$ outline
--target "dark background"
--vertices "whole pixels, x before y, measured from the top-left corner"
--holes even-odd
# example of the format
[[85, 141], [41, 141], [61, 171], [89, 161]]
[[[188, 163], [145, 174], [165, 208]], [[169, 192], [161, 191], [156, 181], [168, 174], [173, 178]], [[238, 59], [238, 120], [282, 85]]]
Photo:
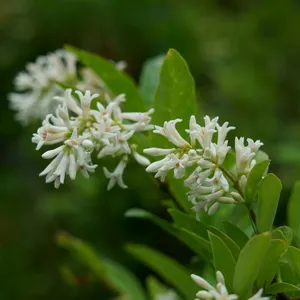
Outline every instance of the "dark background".
[[[263, 1], [213, 0], [202, 1], [156, 0], [127, 1], [117, 0], [59, 0], [12, 0], [8, 1], [0, 0], [0, 62], [1, 126], [0, 217], [0, 300], [63, 299], [106, 299], [113, 294], [88, 272], [71, 260], [67, 254], [55, 245], [55, 234], [60, 230], [64, 230], [92, 244], [99, 252], [128, 266], [143, 279], [147, 271], [125, 254], [121, 247], [128, 241], [145, 243], [172, 255], [185, 264], [190, 252], [171, 238], [166, 239], [164, 233], [147, 222], [124, 219], [123, 215], [127, 208], [138, 206], [164, 216], [165, 211], [160, 202], [166, 196], [140, 167], [132, 165], [125, 178], [130, 189], [123, 191], [116, 189], [109, 193], [105, 192], [107, 182], [99, 168], [89, 181], [81, 178], [56, 190], [37, 175], [46, 165], [31, 142], [31, 136], [39, 124], [34, 124], [26, 128], [14, 121], [13, 113], [8, 108], [7, 93], [13, 90], [12, 81], [17, 71], [22, 70], [26, 62], [35, 60], [36, 56], [61, 47], [67, 43], [98, 53], [107, 58], [115, 60], [125, 60], [128, 64], [128, 72], [138, 81], [142, 63], [148, 58], [165, 52], [171, 47], [177, 49], [187, 61], [196, 81], [200, 104], [202, 111], [212, 116], [219, 115], [222, 121], [228, 121], [237, 127], [236, 135], [262, 140], [265, 144], [263, 148], [272, 159], [272, 170], [283, 180], [284, 188], [276, 221], [278, 225], [285, 223], [285, 207], [293, 182], [300, 178], [300, 86], [299, 82], [300, 62], [300, 5], [298, 1], [284, 0]], [[70, 285], [63, 278], [61, 271], [71, 266], [76, 280]]]

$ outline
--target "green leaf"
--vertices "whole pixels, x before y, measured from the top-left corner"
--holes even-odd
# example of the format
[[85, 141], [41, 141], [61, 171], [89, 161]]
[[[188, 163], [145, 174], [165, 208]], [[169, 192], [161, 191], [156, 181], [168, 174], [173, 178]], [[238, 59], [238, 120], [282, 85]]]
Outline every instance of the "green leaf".
[[125, 217], [138, 218], [150, 220], [155, 224], [160, 227], [167, 232], [171, 234], [176, 236], [179, 234], [177, 230], [173, 227], [171, 223], [160, 218], [149, 212], [142, 209], [137, 208], [133, 208], [128, 210], [125, 212]]
[[122, 266], [112, 261], [105, 259], [101, 258], [98, 253], [96, 253], [94, 249], [86, 243], [72, 236], [65, 233], [62, 233], [57, 236], [57, 241], [58, 245], [68, 250], [72, 253], [75, 258], [91, 270], [100, 278], [108, 284], [108, 286], [112, 287], [121, 294], [122, 298], [127, 298], [134, 300], [146, 300], [146, 296], [142, 287], [136, 276]]
[[233, 292], [241, 297], [242, 299], [247, 297], [251, 293], [254, 282], [256, 280], [261, 264], [264, 259], [269, 247], [270, 241], [270, 233], [265, 232], [250, 239], [245, 246], [241, 251], [237, 262], [234, 274], [233, 285]]
[[184, 228], [179, 228], [180, 231], [177, 237], [182, 241], [191, 249], [197, 254], [202, 257], [207, 261], [207, 260], [211, 258], [211, 248], [209, 242], [205, 239], [199, 236], [192, 232], [187, 230]]
[[249, 238], [241, 229], [229, 222], [225, 221], [223, 223], [225, 230], [225, 231], [230, 238], [238, 245], [241, 250], [245, 245], [248, 242]]
[[297, 181], [294, 186], [292, 192], [290, 200], [289, 199], [287, 210], [288, 224], [295, 232], [297, 236], [299, 236], [300, 230], [300, 220], [299, 216], [300, 208], [300, 181]]
[[197, 286], [190, 278], [190, 272], [177, 262], [171, 258], [157, 251], [142, 245], [127, 245], [126, 250], [154, 271], [168, 283], [177, 289], [180, 294], [186, 299], [194, 299], [195, 295], [199, 288]]
[[279, 282], [281, 283], [275, 283], [268, 287], [265, 291], [266, 294], [271, 294], [275, 295], [279, 293], [285, 293], [296, 292], [300, 292], [300, 287], [295, 286], [295, 285], [283, 282]]
[[294, 275], [295, 280], [299, 283], [300, 281], [300, 249], [290, 246], [289, 245], [288, 249], [282, 258], [281, 261], [289, 265], [289, 268]]
[[261, 150], [259, 150], [256, 154], [254, 158], [257, 164], [258, 163], [264, 161], [269, 160], [269, 158], [268, 154]]
[[[146, 283], [147, 288], [150, 298], [150, 300], [156, 300], [160, 297], [161, 297], [165, 296], [167, 299], [170, 293], [175, 293], [174, 290], [171, 290], [156, 279], [155, 277], [149, 276], [148, 278], [147, 276]], [[171, 298], [174, 300], [180, 300], [179, 296], [175, 296], [174, 294], [174, 297]]]
[[[195, 85], [194, 80], [185, 61], [176, 50], [170, 49], [165, 57], [160, 74], [159, 83], [155, 94], [154, 107], [155, 110], [152, 116], [152, 123], [156, 125], [163, 126], [164, 121], [172, 120], [179, 118], [183, 120], [183, 124], [178, 124], [177, 129], [185, 138], [187, 135], [184, 129], [188, 128], [189, 120], [191, 115], [197, 115], [197, 107], [195, 91]], [[177, 180], [169, 176], [168, 181], [171, 192], [176, 200], [186, 212], [190, 212], [191, 204], [188, 200], [186, 195], [187, 189], [184, 187], [183, 180]], [[157, 134], [152, 135], [152, 145], [156, 147], [170, 147], [170, 142], [165, 138]]]
[[279, 267], [280, 273], [280, 277], [283, 282], [286, 282], [292, 284], [298, 284], [299, 282], [299, 281], [295, 273], [292, 269], [289, 263], [288, 262], [284, 262], [281, 260], [279, 264], [280, 268]]
[[277, 228], [272, 232], [272, 238], [275, 239], [279, 239], [283, 240], [288, 244], [286, 245], [291, 245], [293, 238], [293, 230], [287, 226], [281, 226]]
[[66, 50], [73, 52], [77, 56], [81, 62], [90, 68], [104, 81], [111, 92], [116, 96], [120, 94], [125, 94], [127, 100], [124, 104], [124, 108], [128, 111], [133, 111], [141, 112], [145, 110], [143, 99], [140, 94], [133, 80], [125, 73], [117, 69], [113, 63], [95, 54], [76, 48], [72, 46], [65, 46]]
[[208, 239], [207, 226], [200, 221], [196, 220], [195, 216], [187, 214], [177, 210], [173, 209], [168, 209], [168, 211], [175, 223], [178, 227], [182, 227], [200, 236], [205, 239]]
[[[161, 70], [159, 84], [155, 96], [154, 107], [155, 111], [152, 118], [152, 123], [156, 125], [163, 126], [164, 121], [179, 118], [183, 120], [183, 124], [180, 124], [179, 132], [185, 133], [184, 128], [188, 128], [189, 120], [191, 115], [197, 115], [197, 108], [195, 92], [195, 85], [193, 77], [192, 77], [185, 61], [176, 50], [170, 48], [165, 58]], [[156, 147], [170, 146], [170, 143], [164, 138], [154, 134], [153, 139]]]
[[257, 285], [255, 285], [259, 288], [264, 288], [270, 285], [279, 267], [279, 262], [281, 257], [286, 250], [287, 246], [285, 242], [281, 240], [278, 240], [274, 239], [273, 241], [272, 239], [266, 256], [265, 257], [260, 269], [259, 272], [257, 280]]
[[230, 250], [229, 249], [221, 239], [217, 236], [210, 232], [209, 233], [209, 238], [211, 242], [211, 244], [213, 255], [213, 259], [216, 272], [217, 271], [221, 271], [225, 278], [226, 285], [230, 291], [232, 290], [233, 278], [236, 262]]
[[127, 211], [125, 214], [126, 217], [132, 217], [146, 219], [150, 220], [157, 225], [170, 234], [176, 237], [197, 254], [201, 256], [206, 259], [210, 254], [210, 245], [208, 241], [201, 237], [183, 228], [178, 227], [144, 210], [135, 208]]
[[142, 68], [140, 79], [140, 89], [141, 93], [145, 100], [147, 107], [151, 107], [153, 104], [156, 90], [158, 86], [161, 68], [165, 57], [165, 53], [160, 55], [156, 56], [145, 61]]
[[230, 250], [235, 260], [237, 260], [239, 256], [240, 250], [240, 249], [236, 243], [228, 236], [220, 230], [214, 227], [210, 226], [209, 229], [210, 233], [211, 232], [220, 238]]
[[257, 221], [256, 219], [258, 232], [270, 231], [272, 228], [276, 213], [282, 187], [281, 181], [274, 174], [270, 173], [266, 176], [265, 176], [260, 185], [258, 193]]
[[265, 160], [258, 163], [252, 168], [248, 177], [245, 189], [245, 199], [247, 203], [251, 203], [254, 199], [258, 191], [258, 188], [261, 181], [268, 167], [270, 162], [269, 160]]

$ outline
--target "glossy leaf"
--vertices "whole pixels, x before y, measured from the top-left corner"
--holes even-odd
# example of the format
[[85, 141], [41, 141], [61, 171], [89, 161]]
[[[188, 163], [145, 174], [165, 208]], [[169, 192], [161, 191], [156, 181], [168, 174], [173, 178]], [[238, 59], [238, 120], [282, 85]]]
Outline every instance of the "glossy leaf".
[[209, 255], [210, 251], [210, 246], [208, 241], [194, 233], [187, 230], [187, 229], [176, 226], [152, 214], [151, 213], [141, 209], [129, 209], [125, 214], [126, 217], [132, 217], [146, 219], [150, 220], [157, 225], [170, 234], [176, 237], [197, 254], [201, 256], [206, 259]]
[[249, 240], [245, 246], [241, 251], [237, 262], [234, 274], [233, 285], [233, 291], [243, 299], [250, 295], [255, 280], [256, 280], [259, 270], [267, 252], [269, 248], [270, 240], [270, 233], [263, 233], [255, 236]]
[[76, 48], [72, 46], [65, 46], [66, 50], [73, 52], [78, 58], [81, 62], [93, 70], [106, 84], [109, 89], [115, 96], [121, 94], [126, 94], [126, 102], [123, 104], [126, 111], [133, 111], [141, 112], [145, 110], [145, 107], [142, 96], [140, 94], [132, 78], [122, 71], [117, 69], [113, 63], [95, 54]]
[[298, 237], [299, 239], [300, 235], [300, 220], [299, 216], [300, 208], [300, 181], [297, 181], [294, 186], [292, 192], [290, 200], [289, 199], [287, 210], [288, 224], [294, 231]]
[[225, 230], [225, 231], [230, 238], [238, 245], [240, 249], [244, 247], [244, 245], [248, 242], [249, 238], [242, 230], [230, 222], [224, 221], [223, 223]]
[[295, 286], [295, 285], [283, 282], [279, 282], [281, 283], [275, 283], [268, 287], [265, 291], [266, 294], [271, 294], [275, 295], [279, 293], [284, 293], [299, 292], [300, 294], [300, 287]]
[[259, 288], [264, 288], [270, 285], [276, 273], [279, 268], [279, 262], [281, 257], [286, 250], [287, 246], [285, 242], [281, 240], [278, 240], [274, 239], [276, 240], [271, 240], [271, 242], [266, 256], [265, 257], [258, 274], [257, 282], [256, 286]]
[[274, 174], [270, 173], [271, 174], [266, 175], [262, 181], [259, 187], [258, 197], [257, 216], [256, 222], [259, 232], [270, 231], [272, 228], [275, 217], [277, 210], [279, 200], [282, 187], [281, 181]]
[[168, 283], [177, 289], [180, 294], [186, 299], [194, 299], [195, 295], [199, 288], [197, 286], [190, 278], [190, 271], [189, 271], [173, 259], [157, 251], [142, 245], [127, 245], [126, 250], [139, 260], [158, 274], [162, 278]]
[[245, 201], [249, 203], [253, 201], [258, 191], [258, 188], [261, 181], [268, 167], [270, 162], [269, 160], [265, 160], [258, 163], [254, 166], [250, 172], [245, 189]]
[[70, 251], [77, 260], [94, 272], [96, 276], [104, 281], [111, 287], [112, 287], [121, 294], [122, 297], [127, 297], [133, 300], [146, 300], [146, 296], [142, 287], [135, 275], [121, 265], [109, 260], [101, 258], [99, 254], [90, 246], [86, 243], [68, 234], [63, 233], [57, 236], [57, 241], [58, 245]]
[[240, 250], [240, 249], [238, 246], [230, 237], [220, 230], [216, 228], [211, 226], [210, 228], [209, 226], [209, 231], [211, 232], [220, 238], [230, 250], [235, 260], [237, 260], [239, 256]]
[[[180, 132], [185, 134], [184, 129], [188, 127], [190, 115], [197, 115], [197, 108], [195, 92], [195, 85], [194, 80], [185, 61], [176, 50], [170, 48], [165, 58], [161, 70], [159, 84], [155, 96], [154, 107], [155, 111], [151, 122], [156, 125], [162, 126], [165, 121], [172, 120], [178, 118], [183, 119], [183, 124], [178, 124], [178, 128]], [[167, 139], [163, 138], [158, 135], [154, 135], [153, 138], [155, 146], [157, 147], [171, 146]]]
[[282, 262], [286, 263], [289, 265], [292, 272], [293, 274], [294, 272], [296, 279], [297, 277], [298, 282], [300, 282], [300, 249], [290, 246], [289, 246], [287, 251], [283, 257], [282, 260]]
[[168, 211], [172, 218], [175, 224], [179, 227], [183, 227], [188, 230], [195, 233], [203, 238], [208, 239], [207, 226], [200, 221], [196, 220], [195, 216], [184, 213], [178, 210], [172, 209], [168, 209]]
[[204, 258], [204, 260], [209, 260], [211, 257], [211, 250], [209, 242], [205, 239], [199, 236], [192, 232], [187, 230], [184, 228], [179, 228], [180, 231], [177, 237], [182, 241], [191, 249], [198, 255]]
[[155, 57], [149, 59], [144, 62], [142, 69], [140, 79], [140, 89], [141, 93], [145, 100], [147, 107], [151, 107], [153, 104], [156, 90], [158, 86], [159, 82], [160, 73], [161, 69], [165, 56], [166, 55], [162, 54]]
[[236, 265], [236, 262], [230, 250], [221, 239], [217, 236], [210, 232], [209, 233], [209, 237], [211, 244], [215, 269], [215, 270], [220, 271], [221, 271], [225, 278], [225, 280], [227, 288], [231, 291], [232, 289], [233, 278], [235, 265]]
[[[176, 50], [170, 49], [165, 57], [160, 74], [159, 83], [155, 94], [154, 107], [155, 110], [152, 116], [152, 123], [156, 125], [163, 126], [165, 121], [173, 120], [178, 118], [183, 120], [183, 124], [178, 124], [177, 128], [184, 138], [188, 138], [184, 128], [188, 128], [189, 120], [191, 115], [197, 115], [197, 107], [195, 91], [195, 83], [193, 78], [185, 61]], [[175, 179], [171, 176], [169, 176], [168, 181], [170, 191], [176, 200], [186, 212], [190, 212], [191, 204], [188, 200], [186, 195], [187, 189], [184, 187], [183, 180], [179, 180]], [[152, 146], [165, 148], [171, 146], [170, 142], [165, 138], [157, 134], [152, 134]]]
[[259, 150], [256, 154], [254, 158], [256, 160], [256, 164], [257, 163], [264, 161], [269, 160], [269, 158], [268, 154], [261, 150]]
[[281, 239], [285, 241], [288, 245], [292, 245], [291, 244], [293, 240], [293, 230], [287, 226], [281, 226], [277, 228], [272, 232], [272, 238], [275, 239]]
[[175, 228], [173, 228], [172, 224], [167, 221], [160, 218], [149, 212], [142, 209], [137, 208], [133, 208], [128, 210], [125, 212], [125, 217], [136, 218], [138, 218], [150, 220], [155, 224], [157, 225], [167, 232], [171, 234], [176, 235], [177, 231]]

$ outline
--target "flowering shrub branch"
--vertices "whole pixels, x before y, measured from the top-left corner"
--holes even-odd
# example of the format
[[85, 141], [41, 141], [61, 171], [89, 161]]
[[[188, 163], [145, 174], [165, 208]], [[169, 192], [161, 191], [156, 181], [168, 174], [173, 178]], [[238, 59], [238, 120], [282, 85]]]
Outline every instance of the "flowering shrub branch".
[[[128, 188], [122, 177], [130, 157], [161, 181], [166, 181], [177, 202], [192, 204], [192, 209], [196, 214], [196, 218], [188, 212], [173, 207], [168, 210], [173, 221], [169, 222], [140, 209], [134, 209], [126, 213], [127, 217], [146, 218], [177, 238], [201, 258], [202, 267], [198, 271], [213, 277], [204, 267], [213, 265], [216, 275], [216, 286], [198, 275], [188, 275], [192, 272], [167, 256], [146, 246], [130, 245], [125, 249], [157, 273], [176, 290], [162, 287], [156, 282], [153, 290], [149, 287], [151, 299], [162, 300], [194, 299], [195, 295], [197, 299], [236, 300], [234, 299], [265, 300], [275, 296], [279, 299], [288, 299], [300, 296], [300, 287], [297, 281], [300, 277], [300, 238], [299, 203], [300, 185], [296, 184], [288, 209], [288, 226], [274, 227], [274, 221], [282, 187], [280, 180], [273, 174], [268, 174], [269, 161], [266, 155], [261, 159], [262, 141], [235, 137], [234, 145], [230, 145], [227, 135], [236, 128], [226, 122], [221, 124], [218, 117], [204, 116], [204, 124], [198, 124], [193, 80], [184, 59], [174, 50], [170, 50], [161, 65], [159, 81], [148, 94], [155, 95], [152, 107], [146, 105], [130, 78], [121, 72], [125, 63], [114, 64], [87, 52], [70, 47], [70, 51], [59, 50], [41, 57], [26, 66], [26, 70], [18, 74], [15, 80], [16, 93], [9, 94], [10, 105], [16, 112], [16, 117], [23, 125], [42, 118], [42, 124], [32, 138], [37, 150], [47, 146], [55, 146], [42, 154], [42, 158], [52, 160], [40, 174], [57, 188], [64, 183], [67, 175], [74, 181], [79, 171], [86, 178], [93, 172], [104, 157], [112, 157], [116, 166], [114, 170], [103, 167], [104, 174], [108, 179], [108, 191], [116, 185], [122, 188]], [[118, 291], [124, 299], [143, 300], [148, 299], [138, 280], [125, 267], [120, 273], [115, 264], [104, 263], [91, 248], [77, 239], [67, 235], [60, 235], [57, 240], [59, 245], [70, 250], [96, 274], [115, 286], [120, 287], [119, 283], [123, 280], [130, 283], [130, 288], [123, 285]], [[223, 203], [229, 217], [236, 213], [241, 224], [224, 223], [224, 228], [216, 228], [213, 217], [206, 223], [201, 220], [204, 212], [210, 216], [216, 213]], [[149, 147], [141, 150], [140, 134], [151, 131], [167, 140], [173, 145], [165, 148], [153, 139], [146, 140]], [[248, 210], [253, 231], [248, 220], [246, 225], [242, 223], [243, 214], [232, 210], [236, 204], [244, 204]], [[185, 131], [187, 138], [176, 129], [177, 124], [189, 119], [189, 124]], [[134, 109], [123, 110], [127, 102]], [[155, 158], [152, 163], [142, 153]], [[85, 63], [83, 67], [78, 67], [78, 62]], [[184, 193], [181, 182], [188, 191]], [[152, 72], [157, 72], [157, 64]], [[176, 181], [171, 180], [172, 173]]]

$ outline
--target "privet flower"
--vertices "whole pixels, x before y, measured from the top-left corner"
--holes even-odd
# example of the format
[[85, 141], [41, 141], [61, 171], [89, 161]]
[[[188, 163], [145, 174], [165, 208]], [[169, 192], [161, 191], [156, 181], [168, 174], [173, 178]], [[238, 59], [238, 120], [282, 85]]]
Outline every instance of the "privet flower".
[[145, 113], [137, 112], [122, 112], [120, 105], [125, 101], [125, 95], [120, 95], [113, 99], [107, 99], [107, 103], [103, 104], [97, 101], [97, 110], [90, 107], [92, 101], [100, 95], [96, 94], [91, 94], [89, 90], [84, 93], [75, 90], [76, 99], [71, 89], [67, 89], [62, 97], [60, 96], [55, 97], [60, 103], [54, 115], [50, 114], [47, 115], [41, 126], [33, 136], [32, 141], [37, 144], [37, 151], [44, 145], [57, 145], [57, 147], [44, 153], [42, 157], [46, 159], [54, 159], [39, 176], [46, 176], [46, 182], [54, 182], [55, 188], [64, 183], [66, 174], [73, 180], [79, 171], [86, 177], [96, 169], [97, 165], [92, 162], [91, 153], [96, 151], [98, 158], [109, 156], [116, 157], [120, 157], [120, 161], [114, 171], [110, 171], [104, 167], [104, 174], [109, 180], [108, 189], [112, 189], [117, 183], [122, 189], [127, 187], [123, 181], [123, 174], [127, 164], [129, 154], [141, 165], [147, 165], [150, 163], [148, 159], [137, 152], [137, 146], [131, 143], [130, 140], [135, 132], [148, 130], [152, 128], [150, 124], [152, 109]]
[[14, 83], [17, 93], [11, 93], [9, 97], [11, 108], [17, 112], [16, 117], [21, 123], [26, 124], [33, 120], [45, 118], [45, 113], [53, 112], [58, 103], [52, 99], [53, 97], [63, 93], [63, 89], [57, 85], [54, 81], [58, 81], [67, 84], [72, 84], [76, 78], [76, 55], [61, 49], [47, 55], [38, 57], [35, 62], [27, 64], [25, 70], [19, 73], [15, 78]]
[[[240, 298], [237, 295], [233, 294], [229, 294], [225, 284], [225, 280], [223, 274], [219, 271], [217, 271], [216, 274], [217, 283], [216, 287], [212, 286], [211, 284], [201, 277], [194, 274], [191, 275], [191, 278], [204, 290], [200, 290], [196, 295], [196, 299], [207, 300], [213, 300], [211, 299], [220, 300], [235, 300]], [[257, 293], [247, 300], [269, 300], [269, 297], [261, 297], [262, 295], [263, 289], [260, 289]]]
[[[183, 120], [177, 119], [165, 122], [163, 127], [155, 126], [154, 132], [163, 136], [169, 140], [175, 147], [166, 149], [158, 148], [153, 148], [145, 149], [143, 153], [153, 156], [163, 156], [163, 158], [152, 163], [146, 168], [146, 171], [155, 173], [155, 177], [163, 181], [171, 170], [176, 178], [184, 178], [184, 184], [189, 189], [188, 198], [194, 205], [192, 209], [196, 212], [198, 219], [200, 211], [206, 211], [210, 215], [214, 214], [222, 204], [230, 204], [244, 201], [242, 194], [250, 171], [256, 163], [254, 158], [258, 150], [263, 144], [259, 141], [254, 142], [253, 140], [247, 139], [248, 145], [244, 146], [244, 138], [236, 138], [235, 142], [237, 179], [222, 166], [228, 153], [231, 148], [226, 138], [229, 131], [236, 129], [226, 122], [221, 125], [218, 122], [218, 117], [211, 119], [207, 116], [204, 117], [204, 126], [197, 124], [195, 117], [190, 117], [189, 127], [186, 131], [189, 135], [190, 141], [185, 140], [176, 129], [176, 124]], [[238, 190], [232, 190], [233, 183]]]
[[[11, 108], [16, 111], [16, 119], [24, 125], [26, 125], [32, 121], [44, 118], [46, 114], [54, 112], [58, 104], [54, 97], [63, 95], [64, 89], [55, 82], [59, 82], [68, 86], [73, 86], [80, 90], [91, 90], [92, 92], [105, 93], [105, 84], [92, 70], [86, 67], [81, 68], [77, 68], [77, 58], [73, 53], [60, 49], [46, 55], [37, 57], [36, 62], [28, 63], [24, 71], [22, 71], [15, 77], [14, 84], [16, 92], [8, 95]], [[114, 64], [117, 69], [122, 70], [126, 67], [126, 63], [122, 61]]]
[[214, 287], [204, 279], [201, 277], [194, 274], [191, 275], [191, 278], [204, 290], [200, 290], [196, 295], [196, 298], [206, 300], [206, 299], [227, 300], [234, 300], [238, 299], [238, 296], [234, 294], [229, 294], [225, 284], [225, 280], [223, 274], [219, 271], [217, 271], [216, 274], [217, 283], [216, 287]]

